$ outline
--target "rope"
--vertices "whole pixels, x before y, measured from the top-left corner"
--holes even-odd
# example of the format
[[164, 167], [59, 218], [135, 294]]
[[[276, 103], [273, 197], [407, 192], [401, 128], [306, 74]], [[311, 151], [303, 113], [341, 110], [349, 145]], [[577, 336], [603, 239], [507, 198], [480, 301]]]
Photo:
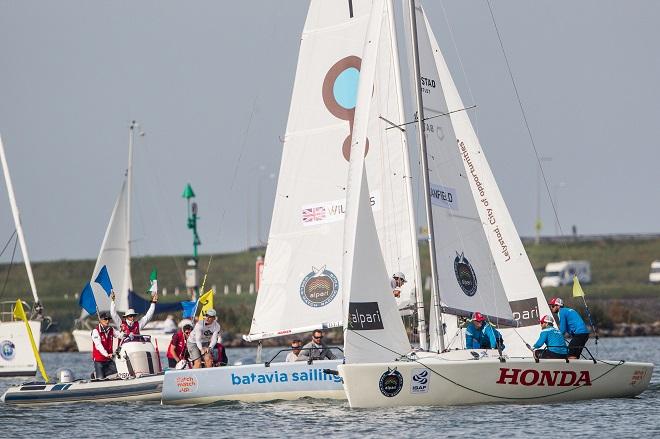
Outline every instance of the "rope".
[[[510, 397], [495, 395], [480, 391], [470, 387], [461, 384], [453, 380], [434, 370], [429, 366], [423, 363], [419, 360], [399, 353], [367, 337], [362, 334], [347, 327], [347, 331], [350, 331], [360, 336], [366, 340], [382, 348], [395, 354], [400, 358], [404, 358], [409, 361], [420, 365], [434, 374], [456, 386], [471, 392], [496, 399], [511, 400], [530, 400], [541, 399], [563, 394], [571, 392], [587, 385], [573, 386], [569, 389], [564, 390], [550, 394], [540, 396], [520, 397]], [[617, 363], [611, 363], [600, 360], [596, 360], [597, 362], [611, 366], [611, 368], [595, 378], [590, 380], [590, 384], [598, 380], [608, 374], [621, 365], [622, 365], [626, 362], [621, 360]], [[464, 360], [443, 360], [446, 361], [466, 361]]]
[[0, 296], [3, 296], [6, 290], [6, 288], [11, 271], [14, 264], [15, 256], [17, 247], [18, 239], [17, 235], [15, 230], [10, 239], [5, 246], [1, 254], [3, 253], [9, 244], [12, 238], [14, 238], [14, 244], [11, 258], [10, 262], [8, 266], [7, 273], [4, 281], [2, 290], [0, 292]]

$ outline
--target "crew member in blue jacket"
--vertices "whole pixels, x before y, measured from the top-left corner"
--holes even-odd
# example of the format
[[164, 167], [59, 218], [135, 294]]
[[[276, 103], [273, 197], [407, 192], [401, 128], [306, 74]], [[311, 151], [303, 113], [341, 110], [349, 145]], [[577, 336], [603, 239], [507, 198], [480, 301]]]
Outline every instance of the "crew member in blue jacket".
[[503, 339], [500, 333], [492, 325], [487, 322], [485, 317], [480, 312], [475, 312], [472, 317], [472, 321], [468, 325], [465, 332], [466, 336], [466, 349], [497, 349], [499, 344], [499, 349], [504, 349]]
[[[544, 315], [541, 319], [540, 322], [542, 329], [539, 338], [533, 347], [535, 349], [534, 354], [536, 358], [544, 358], [565, 359], [568, 354], [568, 349], [564, 338], [561, 332], [553, 326], [554, 320], [552, 316], [548, 315]], [[545, 349], [539, 349], [545, 344]]]
[[558, 329], [561, 334], [569, 334], [571, 340], [568, 346], [569, 350], [568, 359], [579, 359], [583, 348], [586, 345], [590, 332], [579, 313], [573, 309], [564, 307], [562, 298], [552, 298], [548, 303], [553, 314], [557, 314], [559, 322]]

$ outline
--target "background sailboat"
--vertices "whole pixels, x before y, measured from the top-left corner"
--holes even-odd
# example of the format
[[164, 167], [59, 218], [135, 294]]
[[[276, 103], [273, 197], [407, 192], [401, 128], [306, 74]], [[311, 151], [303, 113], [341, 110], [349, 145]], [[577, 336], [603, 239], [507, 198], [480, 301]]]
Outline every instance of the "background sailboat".
[[[13, 321], [13, 306], [15, 300], [0, 303], [0, 376], [29, 376], [34, 375], [37, 369], [37, 364], [24, 323], [20, 321]], [[30, 287], [34, 301], [33, 311], [29, 323], [38, 350], [43, 316], [43, 308], [40, 303], [25, 240], [19, 212], [15, 196], [3, 143], [0, 136], [0, 160], [2, 167], [17, 235], [29, 281]]]
[[[99, 311], [108, 311], [110, 307], [110, 299], [101, 286], [94, 281], [102, 268], [106, 267], [111, 278], [116, 296], [116, 310], [120, 313], [132, 308], [139, 313], [145, 313], [151, 303], [134, 292], [131, 274], [131, 201], [133, 149], [135, 133], [139, 126], [134, 120], [129, 127], [128, 165], [118, 197], [115, 202], [90, 281], [97, 306]], [[91, 329], [75, 329], [73, 333], [79, 352], [91, 351]], [[142, 332], [157, 338], [160, 350], [167, 349], [172, 334], [164, 334], [159, 330], [147, 330]], [[166, 304], [158, 303], [156, 307], [156, 312], [175, 312], [183, 310], [178, 302]], [[82, 323], [91, 316], [83, 309], [78, 323]]]

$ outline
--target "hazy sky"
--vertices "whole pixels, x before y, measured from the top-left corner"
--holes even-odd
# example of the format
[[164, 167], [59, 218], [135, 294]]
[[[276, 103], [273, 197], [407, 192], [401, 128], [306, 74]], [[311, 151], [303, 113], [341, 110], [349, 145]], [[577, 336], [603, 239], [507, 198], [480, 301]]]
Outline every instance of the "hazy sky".
[[[129, 120], [137, 119], [147, 134], [135, 146], [134, 255], [182, 254], [191, 252], [191, 234], [186, 228], [186, 207], [181, 195], [187, 181], [193, 185], [199, 203], [201, 252], [236, 251], [256, 243], [258, 222], [264, 241], [271, 211], [292, 86], [307, 2], [290, 0], [232, 1], [0, 1], [0, 125], [32, 260], [96, 258], [126, 164]], [[660, 1], [534, 1], [490, 0], [539, 154], [552, 159], [543, 164], [565, 234], [575, 223], [582, 234], [659, 233], [660, 147], [656, 132], [660, 110], [660, 58], [658, 54]], [[466, 105], [478, 105], [471, 117], [518, 230], [524, 236], [533, 236], [536, 211], [537, 166], [485, 0], [426, 1], [424, 5]], [[14, 230], [3, 180], [0, 185], [0, 246]], [[543, 234], [557, 234], [546, 190], [542, 202]]]

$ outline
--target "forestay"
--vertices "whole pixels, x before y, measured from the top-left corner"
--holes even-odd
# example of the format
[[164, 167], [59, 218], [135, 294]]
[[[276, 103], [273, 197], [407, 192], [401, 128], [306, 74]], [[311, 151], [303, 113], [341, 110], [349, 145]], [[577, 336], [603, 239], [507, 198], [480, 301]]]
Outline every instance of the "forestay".
[[[286, 134], [262, 281], [250, 332], [245, 338], [251, 340], [307, 331], [315, 328], [340, 326], [343, 321], [341, 299], [343, 284], [341, 247], [346, 207], [346, 182], [351, 139], [354, 127], [356, 95], [366, 32], [372, 1], [366, 0], [341, 3], [312, 0], [303, 32]], [[368, 128], [369, 143], [365, 164], [371, 184], [369, 198], [386, 267], [385, 282], [395, 270], [413, 274], [419, 271], [414, 225], [409, 207], [412, 203], [406, 145], [401, 131], [374, 128]], [[391, 59], [387, 64], [378, 65], [376, 79], [392, 86], [392, 92], [382, 96], [374, 103], [378, 110], [371, 117], [382, 122], [380, 116], [399, 124], [402, 119], [398, 64]], [[410, 278], [414, 287], [418, 284], [419, 276]]]

